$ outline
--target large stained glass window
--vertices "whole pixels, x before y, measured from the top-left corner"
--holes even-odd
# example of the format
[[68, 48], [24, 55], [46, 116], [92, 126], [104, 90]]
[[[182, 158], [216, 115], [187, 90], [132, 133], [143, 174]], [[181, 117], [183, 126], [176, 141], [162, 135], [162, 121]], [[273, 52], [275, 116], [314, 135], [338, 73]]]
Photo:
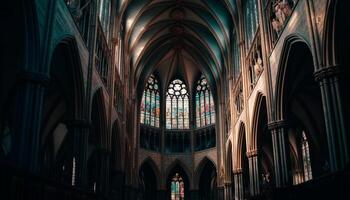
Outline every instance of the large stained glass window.
[[200, 127], [208, 125], [215, 123], [215, 108], [214, 103], [210, 89], [207, 81], [203, 74], [198, 81], [197, 83], [195, 99], [196, 105], [196, 127]]
[[184, 186], [184, 182], [181, 176], [177, 173], [176, 173], [172, 180], [171, 185], [171, 200], [184, 200], [185, 195]]
[[168, 89], [166, 95], [166, 129], [188, 129], [189, 127], [189, 97], [186, 85], [181, 80], [177, 79], [175, 80], [174, 80], [169, 84]]
[[310, 153], [308, 140], [304, 131], [302, 133], [302, 156], [303, 160], [304, 176], [304, 180], [307, 181], [312, 179], [312, 173], [311, 164]]
[[140, 122], [144, 124], [156, 127], [159, 127], [160, 111], [160, 98], [159, 85], [157, 80], [154, 75], [151, 75], [148, 80], [146, 84], [141, 102], [140, 109], [141, 111]]

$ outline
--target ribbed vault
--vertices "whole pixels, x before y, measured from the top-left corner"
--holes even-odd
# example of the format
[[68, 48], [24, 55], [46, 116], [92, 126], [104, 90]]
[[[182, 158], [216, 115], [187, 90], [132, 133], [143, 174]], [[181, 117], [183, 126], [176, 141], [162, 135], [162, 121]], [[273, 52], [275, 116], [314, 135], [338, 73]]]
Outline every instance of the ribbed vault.
[[126, 62], [130, 67], [136, 85], [144, 83], [146, 78], [156, 70], [161, 80], [162, 84], [166, 84], [171, 81], [174, 77], [179, 76], [183, 77], [185, 82], [191, 87], [198, 75], [204, 73], [214, 90], [222, 75], [226, 72], [226, 68], [229, 64], [231, 52], [230, 47], [232, 36], [235, 31], [235, 20], [237, 13], [237, 9], [236, 0], [128, 0], [123, 0], [120, 7], [123, 29], [123, 37], [128, 60]]

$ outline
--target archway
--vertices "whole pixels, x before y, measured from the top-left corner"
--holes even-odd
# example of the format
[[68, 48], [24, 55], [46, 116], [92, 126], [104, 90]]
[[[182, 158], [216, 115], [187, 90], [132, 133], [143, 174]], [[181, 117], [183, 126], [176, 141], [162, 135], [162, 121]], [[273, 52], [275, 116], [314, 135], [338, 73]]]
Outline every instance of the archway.
[[102, 89], [100, 88], [95, 92], [92, 100], [91, 119], [91, 127], [88, 142], [88, 149], [89, 153], [87, 170], [88, 174], [88, 188], [92, 191], [99, 193], [106, 189], [106, 178], [104, 172], [108, 171], [109, 167], [107, 155], [108, 153], [106, 147], [106, 134], [107, 124], [104, 102]]
[[121, 141], [122, 135], [121, 137], [122, 131], [120, 127], [119, 119], [116, 119], [114, 123], [113, 122], [112, 133], [111, 149], [110, 164], [110, 184], [111, 194], [112, 198], [123, 198], [123, 194], [124, 178], [124, 174], [122, 171], [122, 157], [121, 157], [123, 146]]
[[161, 176], [160, 175], [159, 173], [158, 175], [154, 169], [154, 166], [150, 163], [153, 161], [147, 160], [149, 161], [145, 161], [141, 166], [139, 172], [139, 179], [140, 199], [143, 200], [151, 200], [156, 199], [157, 191], [157, 177]]
[[203, 165], [198, 168], [202, 171], [198, 172], [200, 175], [199, 182], [199, 199], [204, 200], [213, 200], [217, 199], [217, 174], [215, 165], [207, 158], [204, 158], [200, 165]]
[[246, 134], [245, 124], [241, 123], [238, 136], [238, 145], [239, 149], [238, 160], [239, 171], [237, 177], [239, 177], [237, 181], [238, 185], [235, 192], [237, 196], [238, 194], [238, 199], [245, 199], [249, 197], [250, 195], [250, 184], [249, 161], [247, 155]]
[[[256, 121], [255, 132], [257, 139], [257, 145], [258, 167], [256, 177], [256, 182], [257, 187], [261, 187], [262, 193], [268, 192], [269, 189], [274, 186], [274, 173], [273, 156], [272, 139], [270, 131], [268, 129], [268, 123], [267, 106], [266, 97], [259, 93], [256, 103], [255, 116]], [[256, 190], [260, 190], [259, 188]]]
[[229, 139], [229, 143], [227, 147], [226, 158], [226, 180], [227, 180], [229, 184], [228, 183], [228, 187], [231, 187], [226, 189], [228, 191], [229, 191], [227, 195], [229, 195], [231, 199], [234, 195], [234, 178], [233, 173], [232, 156], [232, 144], [230, 140]]
[[[168, 174], [166, 183], [167, 185], [167, 195], [166, 199], [171, 200], [189, 200], [190, 198], [190, 184], [189, 180], [188, 175], [183, 167], [181, 166], [180, 161], [174, 161], [176, 162], [174, 166], [171, 169]], [[182, 182], [183, 186], [180, 186]]]
[[73, 133], [70, 125], [74, 124], [76, 120], [81, 119], [84, 92], [83, 85], [83, 81], [78, 50], [74, 39], [68, 38], [59, 43], [56, 47], [51, 57], [50, 70], [50, 76], [51, 78], [47, 88], [45, 90], [43, 102], [43, 109], [42, 113], [43, 117], [41, 131], [41, 146], [42, 158], [41, 156], [42, 173], [48, 176], [66, 184], [74, 184], [72, 178], [74, 161], [73, 144]]
[[[288, 152], [286, 156], [289, 161], [289, 169], [292, 173], [289, 178], [295, 184], [311, 179], [305, 175], [309, 173], [305, 168], [300, 169], [299, 166], [305, 166], [310, 169], [311, 168], [312, 177], [319, 176], [329, 171], [328, 154], [324, 117], [321, 94], [319, 85], [314, 79], [314, 67], [312, 54], [307, 44], [299, 39], [289, 38], [289, 45], [288, 54], [286, 54], [285, 64], [282, 68], [283, 72], [283, 80], [278, 94], [282, 100], [278, 102], [281, 113], [281, 117], [286, 123], [286, 129], [288, 132], [288, 144], [286, 147]], [[305, 135], [309, 145], [308, 149], [310, 157], [309, 161], [303, 161], [302, 148], [303, 135]], [[301, 181], [296, 181], [301, 177]]]

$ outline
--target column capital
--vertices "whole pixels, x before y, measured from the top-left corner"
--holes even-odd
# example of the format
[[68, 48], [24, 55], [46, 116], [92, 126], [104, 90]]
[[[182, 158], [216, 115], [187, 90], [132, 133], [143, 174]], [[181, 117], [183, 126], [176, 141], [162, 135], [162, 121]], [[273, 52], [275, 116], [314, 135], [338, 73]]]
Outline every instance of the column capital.
[[247, 152], [246, 153], [247, 157], [249, 158], [258, 156], [258, 150], [257, 149], [255, 150], [251, 150]]
[[242, 170], [240, 167], [239, 169], [235, 169], [233, 170], [233, 174], [236, 175], [242, 174]]
[[49, 75], [45, 74], [47, 73], [37, 72], [23, 71], [19, 73], [19, 77], [20, 77], [22, 81], [25, 81], [34, 83], [45, 86], [45, 87], [48, 86], [50, 79]]
[[341, 69], [340, 65], [335, 65], [331, 66], [326, 66], [322, 67], [314, 73], [314, 80], [318, 82], [323, 80], [323, 79], [338, 75], [340, 73]]
[[276, 120], [278, 121], [273, 121], [269, 123], [268, 124], [268, 129], [271, 130], [275, 130], [280, 128], [284, 128], [288, 126], [288, 123], [284, 120]]

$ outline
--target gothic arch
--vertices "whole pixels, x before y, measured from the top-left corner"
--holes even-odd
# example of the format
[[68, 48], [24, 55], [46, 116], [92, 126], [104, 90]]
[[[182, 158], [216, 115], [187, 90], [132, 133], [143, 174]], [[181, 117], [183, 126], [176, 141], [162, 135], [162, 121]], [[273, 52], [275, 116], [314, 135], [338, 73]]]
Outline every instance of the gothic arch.
[[275, 104], [273, 104], [273, 108], [272, 108], [274, 120], [283, 120], [284, 118], [284, 112], [283, 91], [284, 93], [283, 87], [284, 85], [287, 68], [288, 63], [292, 48], [294, 46], [297, 44], [303, 44], [309, 49], [311, 54], [310, 45], [303, 38], [298, 35], [294, 34], [293, 34], [286, 37], [281, 53], [281, 57], [278, 65], [278, 69], [275, 88], [274, 96], [274, 100]]
[[[261, 115], [260, 110], [263, 105], [262, 106], [263, 101], [266, 104], [266, 97], [263, 93], [259, 92], [258, 92], [255, 103], [253, 111], [252, 131], [252, 140], [250, 145], [250, 149], [253, 150], [259, 149], [258, 148], [258, 125], [259, 115]], [[268, 107], [267, 106], [267, 105], [264, 106]]]
[[213, 162], [207, 157], [205, 157], [200, 163], [195, 172], [195, 177], [196, 185], [198, 184], [199, 193], [200, 199], [207, 200], [205, 199], [212, 200], [210, 199], [215, 199], [217, 191], [216, 192], [217, 184], [217, 169], [214, 162]]
[[200, 178], [206, 165], [209, 163], [210, 163], [214, 166], [216, 173], [217, 171], [217, 167], [215, 163], [215, 162], [212, 161], [209, 157], [205, 156], [199, 163], [194, 172], [195, 172], [194, 177], [193, 183], [195, 188], [199, 186], [200, 182]]
[[226, 146], [226, 171], [225, 169], [226, 173], [225, 172], [226, 176], [226, 180], [230, 180], [231, 182], [232, 184], [233, 182], [233, 177], [232, 179], [233, 173], [232, 175], [233, 169], [233, 158], [232, 160], [233, 153], [232, 144], [231, 140], [228, 140], [228, 142]]
[[[328, 157], [326, 133], [324, 118], [323, 103], [319, 83], [316, 82], [314, 78], [314, 73], [317, 68], [314, 63], [314, 57], [310, 45], [301, 38], [293, 35], [288, 37], [284, 45], [277, 75], [277, 81], [274, 96], [275, 102], [274, 107], [275, 113], [273, 121], [281, 121], [286, 124], [289, 134], [301, 134], [302, 131], [306, 131], [307, 138], [309, 139], [313, 165], [316, 173], [318, 174], [322, 174], [322, 167], [327, 161]], [[290, 149], [287, 149], [287, 155], [290, 159]], [[288, 144], [287, 148], [291, 148]], [[289, 161], [289, 168], [291, 163]]]
[[173, 177], [178, 173], [181, 178], [182, 178], [184, 183], [185, 197], [186, 198], [189, 196], [190, 192], [190, 191], [193, 187], [193, 182], [191, 174], [187, 166], [178, 159], [176, 159], [167, 169], [165, 175], [166, 173], [165, 179], [166, 177], [166, 180], [167, 196], [166, 198], [169, 198], [171, 193], [171, 182]]
[[155, 188], [160, 189], [161, 187], [161, 182], [160, 177], [161, 179], [161, 174], [159, 169], [154, 161], [151, 157], [148, 157], [144, 159], [140, 165], [139, 170], [140, 171], [142, 167], [142, 166], [146, 164], [150, 166], [154, 173], [156, 177], [156, 185], [157, 187]]
[[104, 89], [101, 88], [97, 89], [93, 96], [92, 101], [91, 117], [92, 125], [92, 129], [90, 134], [89, 139], [91, 142], [90, 138], [91, 136], [95, 137], [95, 138], [97, 142], [96, 144], [100, 146], [98, 147], [104, 148], [108, 148], [108, 135], [107, 118], [106, 114], [107, 114], [106, 110], [104, 97], [103, 90]]
[[70, 133], [69, 127], [78, 123], [84, 123], [82, 117], [84, 98], [84, 85], [79, 56], [79, 52], [75, 40], [72, 38], [65, 38], [57, 44], [52, 54], [50, 62], [50, 71], [49, 69], [50, 79], [44, 94], [42, 116], [41, 137], [40, 146], [42, 154], [42, 158], [41, 163], [43, 171], [49, 175], [54, 175], [66, 182], [70, 182], [72, 170], [73, 146], [73, 137], [67, 137], [74, 133]]
[[121, 171], [122, 168], [121, 163], [122, 158], [121, 156], [123, 147], [122, 143], [123, 144], [121, 140], [122, 140], [122, 131], [118, 117], [114, 122], [112, 127], [112, 131], [111, 150], [111, 163], [112, 169], [115, 169]]
[[246, 152], [243, 152], [243, 148], [247, 149], [247, 146], [245, 145], [245, 148], [243, 145], [245, 144], [247, 144], [246, 134], [246, 130], [244, 122], [240, 122], [240, 123], [237, 140], [236, 155], [236, 160], [234, 169], [242, 169], [242, 165], [241, 160], [242, 162], [241, 155], [246, 155]]

